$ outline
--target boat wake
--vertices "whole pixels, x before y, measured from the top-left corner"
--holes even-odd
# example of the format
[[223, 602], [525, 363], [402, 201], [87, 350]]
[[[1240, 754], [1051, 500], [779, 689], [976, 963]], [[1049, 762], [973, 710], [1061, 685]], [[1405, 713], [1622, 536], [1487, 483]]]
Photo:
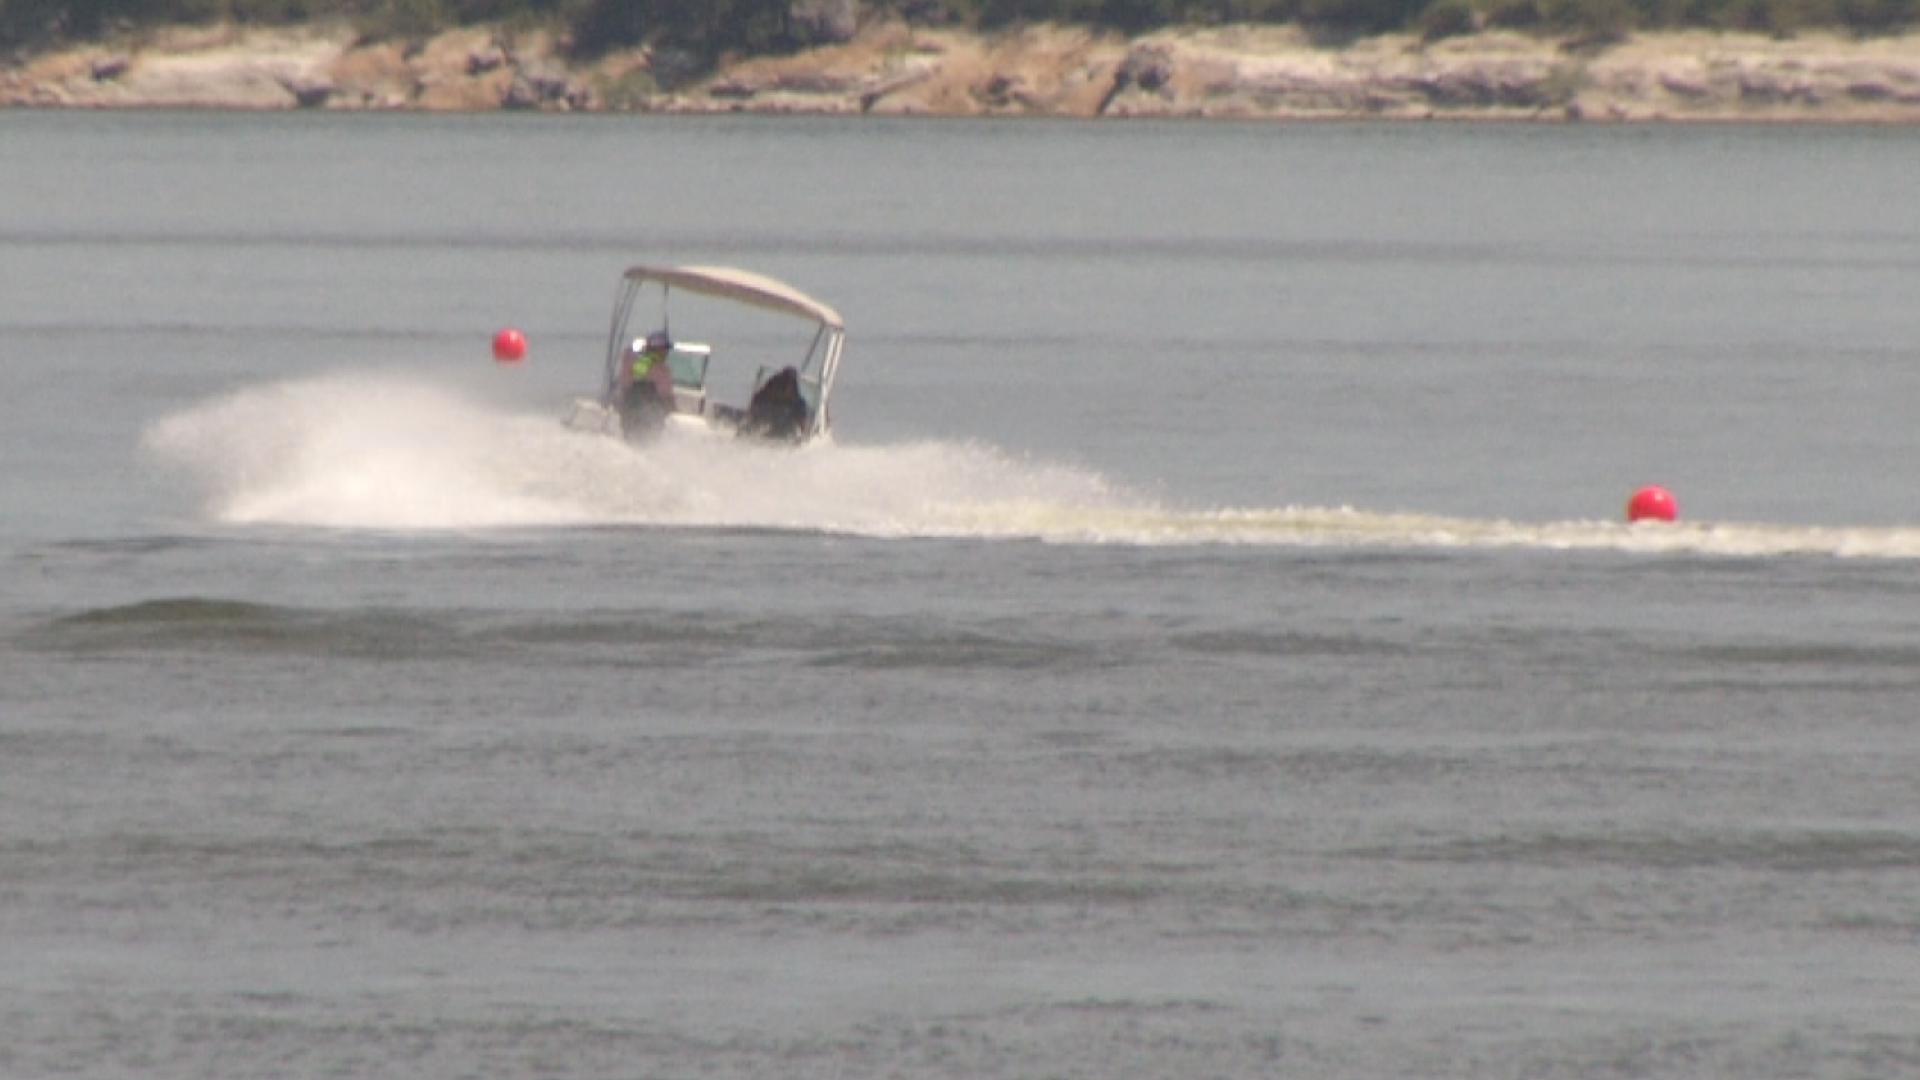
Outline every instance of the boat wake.
[[954, 536], [1028, 538], [1064, 543], [1611, 550], [1732, 556], [1817, 555], [1920, 559], [1920, 529], [1693, 523], [1631, 525], [1598, 521], [1526, 522], [1315, 507], [1171, 509], [1084, 468], [1017, 459], [988, 446], [939, 442], [876, 446], [823, 445], [794, 450], [712, 439], [665, 440], [642, 455], [613, 440], [566, 431], [554, 415], [504, 411], [444, 386], [362, 374], [342, 374], [245, 389], [161, 419], [145, 433], [144, 448], [158, 463], [191, 479], [202, 499], [200, 510], [222, 524], [272, 524], [356, 530], [450, 530], [626, 524], [682, 527], [787, 529], [889, 537]]
[[815, 446], [797, 449], [716, 436], [669, 435], [640, 453], [614, 439], [564, 429], [559, 408], [543, 413], [502, 411], [449, 387], [374, 375], [342, 374], [244, 389], [164, 418], [145, 431], [144, 449], [158, 464], [189, 477], [203, 500], [201, 510], [222, 523], [295, 525], [351, 529], [451, 530], [521, 526], [625, 524], [789, 529], [887, 535], [1002, 531], [970, 524], [993, 507], [1123, 511], [1134, 504], [1085, 470], [1017, 462], [990, 449], [937, 443], [882, 447]]

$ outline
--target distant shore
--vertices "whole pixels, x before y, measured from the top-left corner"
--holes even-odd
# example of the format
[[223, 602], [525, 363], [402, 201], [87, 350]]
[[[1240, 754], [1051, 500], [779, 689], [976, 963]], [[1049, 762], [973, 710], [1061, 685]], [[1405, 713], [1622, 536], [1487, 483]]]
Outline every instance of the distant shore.
[[992, 35], [881, 22], [863, 27], [851, 40], [789, 56], [746, 59], [662, 93], [650, 53], [639, 49], [573, 65], [546, 35], [463, 27], [424, 41], [362, 43], [346, 26], [179, 28], [0, 61], [0, 106], [31, 108], [146, 108], [482, 111], [492, 110], [803, 113], [951, 116], [1198, 117], [1265, 119], [1442, 119], [1920, 123], [1920, 33], [1866, 40], [1815, 32], [1788, 39], [1694, 31], [1635, 34], [1618, 43], [1594, 44], [1509, 32], [1485, 32], [1425, 43], [1406, 35], [1384, 35], [1330, 46], [1293, 27], [1241, 26], [1172, 29], [1130, 39], [1073, 27], [1036, 26]]

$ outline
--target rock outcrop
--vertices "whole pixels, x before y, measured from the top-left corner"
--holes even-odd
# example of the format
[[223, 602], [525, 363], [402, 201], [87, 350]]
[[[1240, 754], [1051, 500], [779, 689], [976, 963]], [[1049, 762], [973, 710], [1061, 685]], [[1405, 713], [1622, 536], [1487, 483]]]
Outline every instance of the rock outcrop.
[[678, 53], [633, 50], [574, 66], [547, 36], [461, 28], [424, 41], [361, 43], [347, 27], [179, 30], [0, 64], [0, 104], [33, 107], [179, 107], [252, 109], [607, 110], [1315, 119], [1374, 117], [1463, 119], [1920, 121], [1920, 35], [1861, 40], [1812, 33], [1790, 40], [1697, 31], [1640, 35], [1598, 49], [1512, 32], [1480, 32], [1429, 43], [1392, 34], [1329, 46], [1292, 27], [1244, 26], [1168, 30], [1131, 39], [1074, 27], [1034, 26], [987, 35], [879, 20], [860, 25], [855, 0], [809, 0], [795, 5], [818, 44], [792, 56], [748, 58], [698, 78]]
[[1073, 29], [1041, 27], [990, 37], [895, 27], [868, 32], [847, 44], [794, 57], [751, 61], [710, 82], [649, 101], [650, 108], [691, 111], [860, 111], [913, 114], [1025, 114], [1303, 119], [1377, 118], [1920, 121], [1920, 35], [1858, 42], [1826, 34], [1791, 40], [1694, 32], [1637, 36], [1598, 51], [1513, 32], [1481, 33], [1426, 43], [1405, 35], [1385, 35], [1327, 48], [1297, 28], [1247, 26], [1165, 31], [1130, 40]]

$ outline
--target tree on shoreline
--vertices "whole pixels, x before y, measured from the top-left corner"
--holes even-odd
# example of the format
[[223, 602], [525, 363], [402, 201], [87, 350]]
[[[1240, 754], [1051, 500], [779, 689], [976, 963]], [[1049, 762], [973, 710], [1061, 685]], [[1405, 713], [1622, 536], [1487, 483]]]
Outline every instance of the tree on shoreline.
[[1920, 0], [865, 0], [501, 0], [0, 0], [0, 46], [30, 49], [158, 26], [228, 22], [246, 25], [285, 25], [328, 19], [350, 19], [368, 38], [421, 37], [452, 27], [485, 23], [554, 28], [576, 54], [586, 56], [643, 45], [670, 51], [691, 71], [708, 67], [725, 57], [790, 52], [819, 41], [823, 8], [844, 23], [860, 12], [892, 14], [912, 22], [992, 30], [1028, 23], [1075, 23], [1133, 35], [1169, 26], [1290, 22], [1338, 37], [1408, 30], [1432, 39], [1498, 26], [1605, 42], [1639, 29], [1709, 28], [1789, 35], [1801, 29], [1835, 29], [1869, 36], [1920, 26]]

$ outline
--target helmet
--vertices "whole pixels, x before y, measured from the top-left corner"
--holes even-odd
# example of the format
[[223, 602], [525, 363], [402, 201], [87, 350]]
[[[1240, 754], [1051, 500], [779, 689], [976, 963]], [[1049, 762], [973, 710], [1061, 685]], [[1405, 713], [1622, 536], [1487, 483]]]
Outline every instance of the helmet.
[[659, 330], [651, 333], [647, 336], [644, 343], [646, 350], [651, 351], [658, 351], [665, 350], [671, 347], [671, 340], [665, 330]]

